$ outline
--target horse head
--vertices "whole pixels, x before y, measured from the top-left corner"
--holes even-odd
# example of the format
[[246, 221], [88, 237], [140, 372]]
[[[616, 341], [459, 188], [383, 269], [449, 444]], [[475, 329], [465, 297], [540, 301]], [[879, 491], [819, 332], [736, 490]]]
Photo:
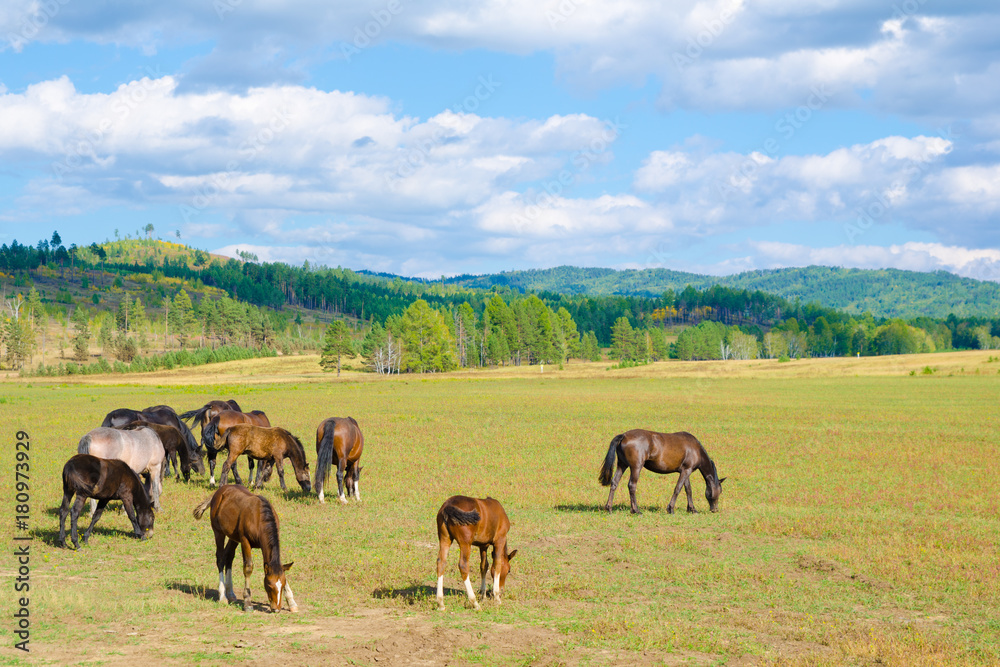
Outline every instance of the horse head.
[[718, 511], [718, 500], [722, 491], [722, 483], [726, 478], [719, 479], [715, 473], [706, 478], [706, 487], [705, 496], [709, 503], [710, 509], [713, 513]]
[[[510, 552], [506, 552], [506, 545], [504, 545], [504, 554], [499, 565], [499, 584], [502, 591], [505, 587], [505, 581], [507, 576], [510, 572], [510, 562], [517, 553], [517, 549]], [[494, 562], [494, 567], [495, 569], [498, 563]], [[492, 574], [496, 576], [496, 571]]]
[[136, 507], [136, 518], [142, 533], [139, 537], [144, 540], [152, 537], [154, 522], [154, 514], [151, 506], [143, 508]]
[[273, 572], [268, 563], [264, 563], [264, 587], [267, 592], [269, 604], [272, 612], [279, 612], [282, 602], [282, 594], [286, 587], [287, 582], [286, 577], [286, 572], [292, 567], [293, 562], [281, 565], [281, 572]]

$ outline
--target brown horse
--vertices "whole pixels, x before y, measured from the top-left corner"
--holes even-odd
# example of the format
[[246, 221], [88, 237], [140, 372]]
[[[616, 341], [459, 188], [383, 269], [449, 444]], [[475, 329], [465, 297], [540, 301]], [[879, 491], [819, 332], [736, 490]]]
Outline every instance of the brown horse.
[[469, 560], [472, 546], [479, 546], [481, 559], [481, 584], [478, 594], [485, 599], [487, 581], [486, 576], [488, 567], [487, 549], [493, 545], [493, 564], [489, 569], [493, 583], [493, 596], [499, 605], [501, 592], [510, 569], [510, 561], [518, 551], [507, 552], [507, 535], [510, 528], [510, 522], [501, 504], [493, 498], [479, 499], [463, 496], [452, 496], [442, 505], [436, 516], [439, 544], [439, 553], [437, 561], [437, 598], [439, 609], [444, 610], [443, 578], [449, 549], [454, 540], [458, 541], [460, 549], [459, 568], [468, 597], [476, 610], [481, 609], [469, 580]]
[[[264, 427], [245, 424], [238, 424], [229, 428], [226, 433], [226, 439], [223, 445], [229, 449], [228, 457], [223, 466], [220, 478], [222, 484], [226, 484], [229, 470], [232, 469], [237, 484], [243, 484], [236, 470], [233, 466], [239, 455], [244, 454], [261, 461], [261, 468], [265, 460], [272, 461], [278, 472], [282, 490], [287, 490], [284, 478], [283, 461], [287, 457], [292, 463], [296, 478], [305, 493], [311, 492], [309, 468], [301, 441], [287, 430], [277, 427]], [[259, 469], [255, 489], [261, 486]]]
[[93, 498], [99, 500], [90, 524], [83, 537], [83, 543], [86, 544], [95, 525], [110, 500], [121, 500], [132, 524], [135, 537], [145, 539], [152, 535], [154, 520], [153, 508], [141, 480], [125, 462], [114, 459], [103, 459], [87, 454], [76, 454], [65, 464], [62, 472], [64, 497], [60, 510], [60, 525], [59, 542], [61, 546], [66, 547], [65, 521], [74, 495], [78, 497], [72, 507], [71, 520], [71, 538], [75, 548], [79, 550], [78, 531], [78, 519], [87, 498]]
[[282, 564], [280, 556], [279, 529], [278, 519], [269, 501], [262, 496], [254, 495], [244, 488], [234, 485], [223, 485], [211, 496], [197, 506], [193, 511], [194, 518], [199, 520], [207, 508], [211, 507], [210, 516], [216, 543], [216, 557], [219, 574], [219, 600], [223, 603], [237, 600], [232, 583], [232, 566], [237, 545], [242, 546], [243, 570], [245, 578], [244, 611], [251, 610], [249, 579], [253, 571], [252, 548], [260, 548], [264, 564], [264, 584], [271, 611], [276, 612], [281, 609], [283, 594], [287, 600], [290, 611], [297, 612], [298, 608], [285, 574], [292, 567], [292, 563]]
[[[172, 426], [139, 421], [135, 421], [120, 427], [115, 427], [121, 430], [133, 430], [144, 427], [152, 429], [158, 436], [164, 448], [167, 463], [173, 462], [176, 480], [180, 481], [181, 471], [183, 473], [185, 481], [189, 481], [191, 467], [200, 474], [205, 473], [204, 464], [200, 457], [192, 457], [184, 437], [180, 431]], [[169, 466], [165, 463], [161, 472], [161, 480], [169, 473]], [[181, 460], [178, 466], [178, 456]]]
[[[210, 484], [215, 485], [214, 473], [216, 456], [218, 452], [225, 447], [226, 436], [229, 428], [239, 424], [248, 424], [265, 427], [269, 427], [270, 423], [265, 413], [258, 410], [246, 413], [235, 410], [219, 411], [202, 429], [202, 443], [205, 447], [208, 454], [210, 469]], [[253, 462], [251, 458], [248, 463], [251, 476], [253, 472]]]
[[346, 504], [347, 500], [344, 493], [344, 486], [346, 481], [348, 495], [353, 495], [357, 501], [361, 500], [358, 486], [361, 469], [359, 462], [364, 446], [364, 438], [357, 421], [350, 417], [345, 418], [329, 418], [320, 423], [316, 435], [317, 467], [315, 478], [315, 485], [321, 503], [325, 502], [323, 486], [328, 477], [331, 464], [336, 464], [339, 495], [340, 502]]
[[721, 485], [725, 478], [719, 479], [715, 464], [697, 438], [687, 432], [661, 433], [640, 429], [635, 429], [615, 436], [612, 440], [598, 479], [602, 485], [611, 487], [609, 497], [605, 509], [610, 512], [615, 492], [626, 468], [630, 470], [629, 489], [632, 513], [640, 514], [636, 499], [636, 489], [640, 472], [643, 467], [655, 473], [664, 474], [676, 472], [680, 474], [667, 510], [672, 515], [681, 487], [686, 490], [688, 512], [696, 513], [689, 476], [696, 469], [702, 473], [706, 484], [705, 495], [712, 512], [718, 511], [718, 499], [722, 490]]

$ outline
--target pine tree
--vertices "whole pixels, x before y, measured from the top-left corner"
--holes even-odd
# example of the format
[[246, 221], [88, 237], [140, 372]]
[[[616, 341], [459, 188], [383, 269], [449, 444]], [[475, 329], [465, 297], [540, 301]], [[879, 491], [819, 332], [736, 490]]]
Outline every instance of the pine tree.
[[454, 341], [442, 316], [438, 311], [433, 310], [425, 300], [419, 298], [409, 306], [400, 320], [400, 324], [404, 350], [402, 365], [408, 370], [422, 373], [435, 371], [444, 372], [452, 370], [458, 366], [458, 362], [454, 347]]
[[612, 336], [611, 357], [620, 361], [628, 360], [633, 358], [635, 350], [635, 342], [634, 331], [627, 317], [622, 316], [617, 319], [612, 329]]
[[350, 330], [343, 320], [334, 320], [326, 329], [320, 365], [325, 371], [329, 371], [336, 367], [338, 377], [341, 371], [341, 356], [354, 354], [351, 342]]
[[74, 358], [79, 361], [86, 361], [89, 356], [89, 344], [91, 336], [88, 320], [88, 316], [86, 310], [81, 307], [77, 307], [73, 315], [72, 320], [74, 327], [73, 345], [74, 349]]

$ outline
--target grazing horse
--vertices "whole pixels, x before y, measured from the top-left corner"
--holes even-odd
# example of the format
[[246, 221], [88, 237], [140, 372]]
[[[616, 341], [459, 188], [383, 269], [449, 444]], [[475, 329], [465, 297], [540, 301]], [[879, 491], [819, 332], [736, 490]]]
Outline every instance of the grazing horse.
[[62, 475], [64, 496], [60, 511], [60, 523], [59, 542], [61, 546], [66, 547], [65, 518], [70, 513], [73, 496], [78, 496], [72, 507], [71, 520], [71, 538], [75, 548], [79, 550], [78, 531], [78, 519], [87, 498], [98, 499], [97, 507], [90, 524], [83, 537], [83, 544], [87, 543], [95, 525], [109, 501], [117, 499], [122, 501], [127, 515], [132, 524], [135, 536], [141, 540], [152, 536], [154, 517], [150, 501], [141, 481], [133, 470], [124, 461], [103, 459], [87, 454], [76, 454], [64, 466]]
[[487, 581], [486, 576], [488, 567], [487, 549], [493, 545], [493, 564], [489, 569], [493, 583], [493, 596], [499, 605], [501, 592], [510, 569], [510, 561], [518, 551], [507, 552], [507, 535], [511, 524], [500, 503], [493, 498], [479, 499], [463, 496], [452, 496], [442, 505], [436, 516], [439, 544], [439, 553], [437, 561], [437, 598], [439, 609], [444, 610], [443, 578], [448, 552], [453, 541], [457, 539], [460, 549], [459, 568], [468, 597], [476, 610], [481, 609], [469, 580], [469, 560], [472, 545], [479, 547], [481, 559], [481, 584], [478, 595], [485, 599]]
[[681, 473], [667, 509], [668, 513], [673, 513], [677, 498], [682, 487], [686, 490], [688, 512], [697, 512], [693, 503], [690, 475], [696, 468], [703, 475], [706, 485], [705, 495], [712, 512], [718, 511], [718, 499], [722, 490], [721, 485], [725, 478], [719, 479], [715, 464], [697, 438], [687, 432], [661, 433], [640, 429], [635, 429], [616, 436], [611, 441], [606, 458], [599, 474], [599, 481], [602, 485], [611, 487], [609, 497], [605, 509], [610, 512], [615, 492], [626, 468], [630, 469], [629, 489], [632, 513], [640, 514], [636, 499], [636, 489], [640, 472], [643, 467], [655, 473], [664, 474], [676, 472]]
[[[214, 472], [217, 452], [226, 447], [226, 436], [230, 427], [240, 424], [248, 424], [265, 427], [269, 427], [270, 423], [265, 413], [258, 410], [247, 413], [234, 410], [225, 410], [215, 415], [202, 429], [202, 443], [205, 447], [208, 454], [210, 469], [210, 484], [215, 485]], [[254, 466], [252, 458], [247, 458], [251, 477]]]
[[[200, 458], [191, 456], [189, 449], [181, 433], [175, 427], [139, 421], [135, 421], [119, 428], [119, 430], [133, 430], [144, 427], [152, 430], [156, 433], [164, 448], [166, 459], [162, 471], [165, 478], [169, 473], [169, 462], [173, 462], [176, 480], [180, 481], [181, 471], [183, 473], [185, 481], [189, 481], [191, 467], [200, 474], [205, 474], [204, 464]], [[180, 465], [178, 465], [178, 455], [180, 459]]]
[[345, 418], [329, 418], [320, 423], [316, 435], [317, 467], [315, 478], [315, 485], [321, 503], [325, 502], [323, 486], [328, 477], [331, 464], [336, 464], [339, 495], [340, 502], [346, 504], [344, 488], [346, 479], [347, 495], [353, 495], [357, 501], [361, 500], [358, 486], [361, 468], [359, 462], [364, 446], [364, 438], [357, 422], [351, 417]]
[[261, 472], [265, 460], [273, 461], [278, 473], [282, 490], [287, 490], [284, 478], [283, 462], [286, 457], [292, 462], [296, 478], [305, 493], [311, 492], [309, 468], [301, 441], [287, 430], [279, 427], [264, 427], [246, 424], [237, 424], [227, 430], [224, 446], [228, 447], [229, 453], [220, 476], [221, 484], [226, 484], [229, 470], [233, 471], [237, 484], [243, 484], [234, 466], [239, 455], [244, 454], [261, 461], [261, 469], [258, 469], [258, 478], [254, 488], [259, 488]]
[[252, 548], [261, 548], [264, 565], [264, 585], [272, 613], [280, 610], [283, 594], [287, 600], [290, 611], [297, 612], [298, 608], [285, 574], [292, 567], [292, 563], [282, 564], [280, 556], [279, 531], [279, 521], [269, 501], [262, 496], [254, 495], [242, 487], [234, 485], [223, 485], [211, 496], [197, 506], [193, 512], [195, 519], [200, 519], [206, 509], [211, 508], [210, 517], [216, 543], [216, 558], [219, 575], [219, 600], [223, 603], [237, 600], [232, 583], [232, 566], [237, 545], [242, 546], [243, 570], [245, 579], [244, 602], [244, 611], [251, 610], [249, 579], [253, 571]]
[[[115, 410], [107, 414], [102, 423], [101, 427], [120, 427], [135, 421], [141, 421], [172, 426], [181, 432], [193, 458], [201, 458], [204, 454], [199, 448], [198, 444], [187, 425], [182, 421], [171, 407], [164, 405], [148, 407], [140, 411], [124, 408]], [[202, 464], [201, 468], [202, 472], [204, 468]]]
[[[106, 459], [115, 459], [123, 461], [137, 474], [148, 473], [151, 500], [155, 509], [161, 509], [159, 500], [162, 490], [161, 478], [162, 474], [161, 470], [165, 460], [165, 450], [156, 432], [149, 428], [141, 426], [133, 430], [122, 430], [101, 427], [94, 429], [82, 437], [78, 445], [78, 454], [89, 454]], [[91, 506], [97, 506], [95, 500]]]

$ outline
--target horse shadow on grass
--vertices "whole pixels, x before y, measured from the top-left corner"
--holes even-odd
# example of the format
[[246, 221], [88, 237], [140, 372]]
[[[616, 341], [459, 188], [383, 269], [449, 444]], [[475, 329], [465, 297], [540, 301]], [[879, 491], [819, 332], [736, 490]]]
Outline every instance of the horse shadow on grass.
[[415, 584], [405, 588], [395, 588], [385, 587], [374, 590], [372, 594], [375, 599], [396, 599], [403, 600], [412, 605], [435, 599], [436, 593], [436, 588], [432, 586], [421, 584]]
[[[586, 503], [576, 503], [574, 504], [567, 504], [557, 505], [553, 508], [559, 512], [582, 513], [593, 513], [608, 514], [603, 503], [594, 504]], [[651, 513], [666, 513], [666, 508], [656, 505], [644, 505], [640, 507], [642, 513], [650, 512]], [[612, 506], [612, 513], [630, 513], [630, 506], [626, 504]]]
[[[93, 544], [95, 539], [99, 539], [103, 537], [123, 537], [134, 538], [133, 530], [127, 530], [111, 527], [104, 527], [99, 523], [92, 531], [88, 544]], [[32, 536], [39, 539], [47, 545], [58, 548], [62, 548], [59, 538], [59, 530], [57, 526], [53, 528], [36, 528], [32, 530]], [[89, 516], [82, 514], [78, 523], [78, 536], [80, 540], [81, 551], [87, 547], [82, 541], [83, 536], [90, 522]], [[66, 518], [66, 548], [73, 549], [72, 543], [70, 521], [70, 517]]]
[[[171, 581], [166, 584], [167, 590], [175, 590], [191, 596], [197, 599], [219, 603], [220, 598], [218, 589], [207, 586], [178, 581]], [[260, 612], [270, 612], [271, 610], [268, 603], [261, 601], [251, 600], [251, 606], [253, 611]], [[242, 598], [237, 601], [228, 603], [227, 605], [236, 606], [242, 610]]]

